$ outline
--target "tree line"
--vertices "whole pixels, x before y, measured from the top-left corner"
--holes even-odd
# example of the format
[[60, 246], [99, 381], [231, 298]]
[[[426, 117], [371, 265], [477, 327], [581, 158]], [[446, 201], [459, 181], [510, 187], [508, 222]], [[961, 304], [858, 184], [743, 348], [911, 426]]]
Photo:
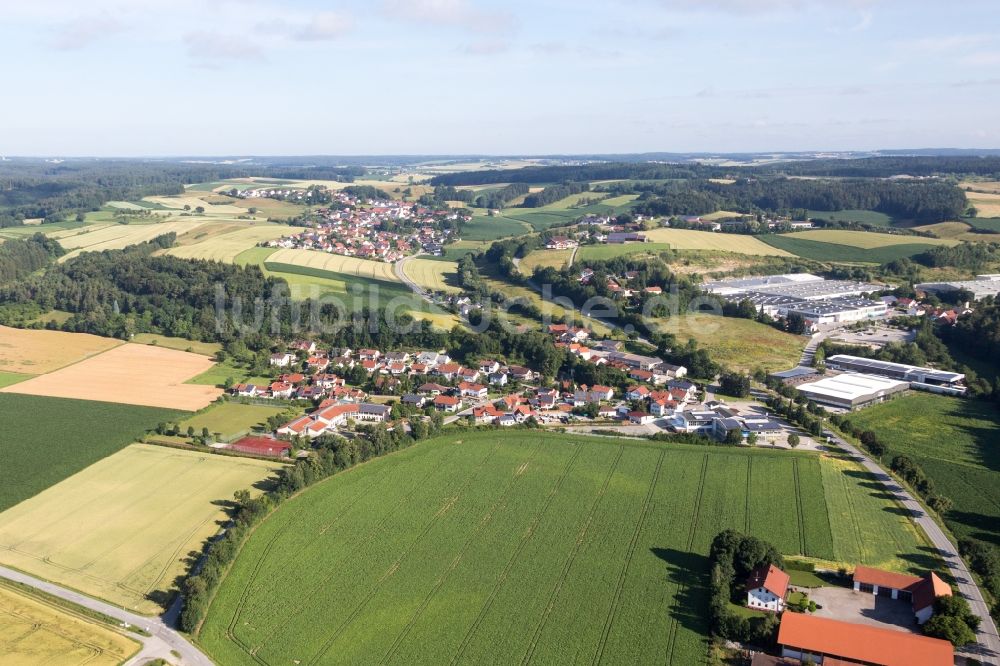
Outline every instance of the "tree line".
[[315, 440], [313, 454], [307, 458], [297, 460], [294, 465], [279, 469], [274, 485], [260, 497], [252, 498], [248, 489], [236, 492], [231, 524], [222, 537], [210, 541], [200, 571], [189, 575], [182, 584], [184, 604], [180, 617], [180, 625], [183, 630], [194, 633], [199, 629], [215, 592], [243, 544], [254, 528], [286, 500], [302, 490], [322, 480], [366, 461], [410, 446], [416, 441], [436, 435], [440, 431], [442, 420], [438, 413], [426, 423], [422, 422], [408, 434], [401, 428], [389, 430], [382, 424], [369, 429], [357, 438], [347, 439], [331, 434], [323, 434]]

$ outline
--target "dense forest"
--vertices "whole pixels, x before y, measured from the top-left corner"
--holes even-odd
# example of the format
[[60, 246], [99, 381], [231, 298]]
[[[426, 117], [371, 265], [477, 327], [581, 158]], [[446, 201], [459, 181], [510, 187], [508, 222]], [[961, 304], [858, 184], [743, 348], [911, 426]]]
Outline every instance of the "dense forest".
[[590, 186], [586, 183], [567, 182], [557, 185], [552, 185], [545, 188], [542, 191], [531, 194], [525, 197], [523, 206], [529, 208], [545, 206], [575, 194], [588, 191]]
[[56, 241], [47, 239], [43, 234], [37, 233], [26, 239], [19, 239], [9, 240], [0, 245], [0, 284], [4, 284], [23, 277], [46, 266], [53, 260], [64, 254], [64, 250]]
[[783, 213], [805, 209], [834, 211], [848, 209], [875, 210], [895, 217], [929, 222], [956, 219], [964, 214], [966, 206], [965, 194], [953, 185], [935, 181], [925, 182], [870, 180], [816, 180], [776, 178], [772, 179], [742, 179], [730, 184], [700, 180], [635, 187], [641, 194], [637, 212], [649, 215], [689, 215], [710, 213], [719, 210], [733, 210], [746, 213], [765, 211]]

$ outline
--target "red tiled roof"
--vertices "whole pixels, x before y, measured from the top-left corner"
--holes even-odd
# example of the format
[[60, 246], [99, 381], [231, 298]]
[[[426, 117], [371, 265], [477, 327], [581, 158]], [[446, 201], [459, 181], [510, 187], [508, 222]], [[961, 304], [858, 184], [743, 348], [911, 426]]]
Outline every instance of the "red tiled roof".
[[790, 579], [789, 575], [774, 565], [770, 565], [766, 568], [761, 567], [752, 572], [747, 582], [747, 589], [750, 590], [762, 587], [769, 592], [780, 598], [784, 598], [787, 592]]
[[858, 565], [855, 570], [853, 577], [854, 582], [858, 583], [876, 585], [880, 587], [902, 590], [906, 590], [922, 581], [919, 577], [887, 571], [879, 569]]
[[954, 660], [952, 645], [946, 641], [901, 631], [817, 617], [799, 613], [785, 612], [782, 616], [778, 637], [780, 645], [839, 658], [884, 666], [952, 666]]
[[289, 443], [267, 437], [245, 437], [238, 440], [231, 445], [231, 448], [248, 453], [256, 453], [262, 455], [279, 455], [283, 452], [292, 449]]

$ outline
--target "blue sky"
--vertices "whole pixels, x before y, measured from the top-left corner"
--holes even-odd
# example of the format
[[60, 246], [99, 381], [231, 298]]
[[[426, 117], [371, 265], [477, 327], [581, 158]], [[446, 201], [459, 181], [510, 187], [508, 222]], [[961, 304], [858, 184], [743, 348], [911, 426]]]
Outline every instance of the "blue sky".
[[530, 153], [837, 150], [915, 147], [1000, 147], [1000, 15], [996, 0], [620, 0], [611, 3], [585, 0], [371, 0], [367, 1], [187, 0], [32, 0], [4, 4], [0, 33], [4, 102], [0, 107], [0, 155], [80, 155]]

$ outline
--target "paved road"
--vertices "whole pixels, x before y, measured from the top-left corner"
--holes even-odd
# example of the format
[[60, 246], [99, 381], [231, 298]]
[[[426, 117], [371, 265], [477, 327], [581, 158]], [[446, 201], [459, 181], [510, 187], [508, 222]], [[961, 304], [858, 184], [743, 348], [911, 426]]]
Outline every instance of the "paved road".
[[[118, 606], [112, 605], [9, 568], [0, 566], [0, 577], [27, 585], [75, 604], [114, 618], [118, 620], [145, 629], [153, 635], [147, 637], [129, 632], [128, 636], [142, 643], [142, 650], [126, 662], [126, 666], [138, 665], [157, 658], [161, 658], [178, 666], [211, 666], [213, 662], [203, 653], [180, 634], [165, 623], [162, 618], [150, 618], [127, 611]], [[179, 658], [171, 652], [179, 653]], [[166, 617], [171, 615], [169, 610]]]
[[967, 599], [973, 612], [982, 619], [977, 635], [978, 645], [957, 652], [962, 655], [976, 658], [985, 664], [1000, 666], [1000, 637], [981, 592], [955, 547], [937, 524], [906, 489], [901, 486], [877, 464], [864, 453], [832, 432], [826, 431], [826, 435], [831, 437], [843, 448], [860, 459], [862, 463], [910, 513], [913, 520], [924, 532], [938, 551], [955, 580], [960, 594]]
[[394, 263], [393, 267], [395, 275], [418, 296], [430, 302], [429, 296], [423, 288], [408, 277], [405, 272], [404, 264], [408, 261], [420, 255], [419, 253], [402, 258]]

